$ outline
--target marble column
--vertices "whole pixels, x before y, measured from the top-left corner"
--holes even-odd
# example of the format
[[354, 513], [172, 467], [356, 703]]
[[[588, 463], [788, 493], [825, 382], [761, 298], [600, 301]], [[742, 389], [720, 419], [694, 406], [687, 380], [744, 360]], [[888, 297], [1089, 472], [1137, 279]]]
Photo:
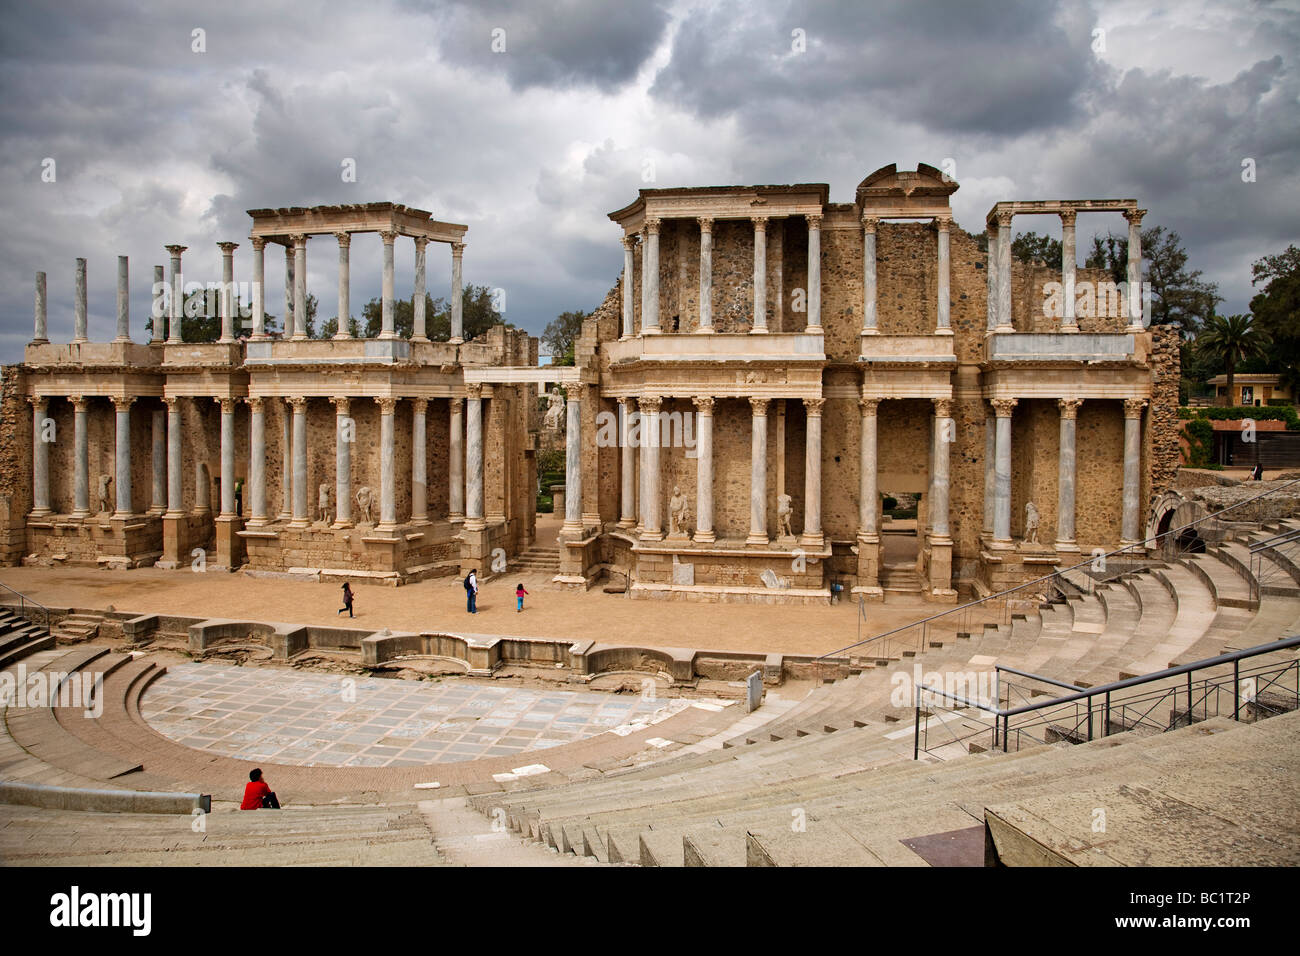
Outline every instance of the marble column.
[[46, 440], [45, 427], [45, 420], [48, 416], [48, 399], [44, 396], [28, 396], [33, 409], [33, 508], [31, 514], [34, 518], [51, 514], [49, 488], [49, 450], [50, 442]]
[[928, 514], [933, 538], [945, 542], [950, 536], [950, 457], [956, 428], [952, 418], [953, 399], [934, 399], [935, 427], [933, 491]]
[[985, 444], [983, 468], [983, 534], [992, 535], [994, 527], [994, 517], [996, 490], [995, 458], [996, 454], [996, 416], [991, 413], [986, 413], [985, 422]]
[[34, 328], [34, 336], [31, 344], [48, 344], [47, 298], [46, 283], [46, 272], [36, 272], [35, 289]]
[[161, 514], [165, 512], [167, 507], [167, 492], [166, 488], [167, 476], [167, 447], [166, 414], [162, 408], [151, 411], [151, 451], [152, 455], [151, 484], [151, 498], [150, 513]]
[[130, 343], [129, 302], [129, 262], [127, 256], [118, 256], [117, 285], [117, 320], [115, 342], [124, 343]]
[[463, 313], [462, 271], [464, 242], [451, 242], [452, 260], [452, 277], [450, 309], [451, 334], [450, 343], [459, 344], [464, 342]]
[[1141, 430], [1142, 413], [1147, 400], [1134, 398], [1124, 400], [1124, 446], [1122, 512], [1121, 545], [1135, 544], [1139, 539], [1140, 501]]
[[421, 524], [428, 524], [427, 491], [427, 398], [412, 399], [412, 505], [411, 522]]
[[1012, 546], [1010, 528], [1011, 502], [1011, 461], [1012, 411], [1017, 403], [1018, 399], [995, 399], [990, 402], [994, 408], [996, 416], [995, 459], [995, 495], [993, 547], [1008, 548]]
[[1001, 332], [1013, 332], [1011, 292], [1011, 273], [1012, 213], [1003, 211], [998, 213], [998, 309], [997, 330]]
[[380, 508], [380, 522], [377, 529], [391, 530], [396, 527], [395, 448], [395, 410], [398, 399], [391, 397], [375, 398], [380, 408], [381, 479]]
[[1140, 226], [1146, 210], [1138, 209], [1123, 213], [1128, 225], [1127, 283], [1128, 287], [1128, 324], [1126, 331], [1141, 331], [1144, 327], [1141, 267], [1142, 252]]
[[1075, 527], [1076, 509], [1076, 418], [1083, 400], [1076, 398], [1063, 398], [1058, 400], [1060, 412], [1058, 465], [1058, 488], [1057, 531], [1055, 547], [1057, 551], [1077, 551]]
[[88, 399], [82, 396], [68, 396], [74, 407], [74, 504], [73, 517], [88, 517], [90, 513], [88, 455], [88, 443], [87, 420]]
[[998, 326], [998, 305], [1000, 270], [998, 263], [999, 233], [996, 217], [986, 222], [987, 247], [986, 272], [986, 327], [988, 332], [993, 332]]
[[293, 469], [292, 462], [293, 432], [292, 421], [293, 409], [291, 400], [286, 398], [282, 416], [281, 464], [282, 472], [282, 499], [281, 510], [277, 520], [290, 521], [292, 516]]
[[635, 234], [622, 237], [621, 241], [624, 251], [624, 265], [622, 287], [622, 308], [621, 339], [627, 339], [633, 335], [634, 325], [634, 250], [636, 242]]
[[712, 314], [712, 229], [714, 221], [712, 217], [698, 217], [700, 231], [699, 296], [699, 326], [697, 331], [704, 333], [714, 332]]
[[180, 344], [183, 340], [181, 332], [184, 298], [181, 258], [187, 247], [179, 245], [166, 245], [166, 249], [169, 254], [171, 291], [169, 320], [166, 340], [167, 344]]
[[1076, 315], [1077, 252], [1076, 247], [1076, 222], [1077, 214], [1074, 209], [1065, 209], [1059, 213], [1062, 223], [1062, 272], [1063, 302], [1061, 332], [1074, 333], [1079, 331]]
[[466, 488], [464, 471], [466, 459], [465, 450], [463, 399], [459, 397], [452, 397], [449, 401], [449, 416], [450, 420], [449, 433], [449, 520], [453, 523], [463, 522], [465, 516], [465, 496]]
[[619, 527], [632, 529], [637, 523], [635, 507], [635, 450], [631, 441], [634, 411], [633, 398], [619, 400], [620, 432], [620, 514]]
[[381, 308], [381, 328], [380, 339], [393, 339], [398, 337], [395, 329], [394, 306], [394, 245], [397, 233], [392, 231], [381, 231], [380, 236], [383, 243], [383, 262]]
[[151, 332], [149, 340], [150, 345], [162, 344], [165, 339], [165, 315], [161, 314], [165, 301], [163, 294], [167, 288], [165, 267], [161, 265], [154, 265], [153, 270], [153, 284], [151, 288]]
[[806, 219], [808, 227], [808, 243], [807, 254], [808, 258], [807, 321], [806, 334], [821, 334], [821, 270], [820, 231], [822, 215], [808, 215]]
[[569, 384], [566, 388], [567, 393], [566, 412], [566, 455], [565, 519], [560, 534], [579, 538], [583, 531], [582, 508], [581, 427], [581, 401], [584, 389], [583, 384]]
[[292, 519], [289, 527], [300, 528], [307, 528], [311, 522], [309, 507], [307, 478], [308, 472], [307, 449], [307, 411], [308, 399], [304, 397], [291, 397], [286, 400], [293, 409], [292, 452]]
[[352, 446], [355, 440], [355, 426], [350, 417], [350, 397], [333, 397], [329, 399], [336, 408], [336, 458], [335, 519], [333, 527], [342, 529], [352, 527], [351, 456]]
[[714, 398], [709, 396], [697, 396], [692, 399], [696, 409], [697, 422], [697, 518], [694, 541], [698, 543], [711, 543], [717, 540], [714, 528], [713, 475], [713, 416]]
[[663, 535], [661, 524], [659, 458], [660, 431], [659, 417], [662, 401], [661, 396], [644, 396], [639, 399], [641, 418], [642, 464], [642, 539], [650, 541], [662, 540]]
[[307, 293], [307, 235], [299, 234], [292, 237], [294, 244], [294, 315], [295, 323], [292, 338], [296, 340], [306, 340], [308, 336], [308, 319], [306, 303]]
[[265, 398], [253, 395], [246, 400], [250, 410], [250, 449], [249, 468], [250, 516], [248, 525], [252, 527], [262, 526], [268, 523], [266, 485], [266, 445]]
[[415, 237], [415, 266], [413, 300], [413, 322], [412, 341], [428, 341], [426, 325], [426, 249], [429, 241], [426, 236]]
[[195, 479], [196, 497], [195, 506], [191, 513], [197, 515], [208, 515], [211, 511], [211, 478], [205, 461], [195, 459]]
[[477, 383], [471, 383], [466, 385], [467, 399], [466, 417], [467, 421], [466, 452], [466, 513], [464, 528], [468, 531], [479, 531], [485, 527], [484, 514], [484, 502], [482, 394], [483, 386]]
[[163, 400], [167, 407], [167, 510], [164, 517], [176, 519], [184, 515], [183, 493], [182, 421], [181, 398], [166, 396]]
[[659, 312], [660, 303], [659, 272], [659, 238], [660, 220], [652, 217], [646, 219], [642, 261], [644, 294], [642, 316], [642, 334], [656, 334], [660, 333]]
[[265, 330], [265, 250], [266, 240], [262, 237], [254, 237], [250, 240], [253, 253], [252, 303], [253, 323], [251, 340], [260, 341], [267, 338]]
[[350, 321], [350, 248], [351, 232], [341, 231], [334, 234], [338, 244], [338, 272], [337, 307], [338, 325], [334, 339], [351, 339]]
[[231, 518], [235, 517], [235, 444], [234, 429], [235, 410], [238, 400], [234, 398], [220, 398], [219, 402], [221, 410], [220, 435], [221, 476], [220, 487], [220, 518]]
[[766, 522], [767, 494], [766, 495], [767, 409], [769, 399], [750, 397], [751, 411], [751, 488], [750, 513], [751, 521], [750, 532], [746, 540], [747, 545], [767, 547], [770, 543]]
[[864, 299], [862, 332], [869, 334], [877, 334], [877, 255], [876, 246], [878, 219], [870, 216], [863, 216], [862, 220], [864, 241], [863, 268], [863, 283]]
[[76, 258], [74, 289], [74, 332], [73, 343], [83, 343], [88, 341], [87, 332], [87, 281], [86, 268], [87, 260], [83, 258]]
[[233, 253], [239, 243], [221, 241], [218, 245], [222, 253], [222, 285], [220, 297], [221, 332], [219, 342], [232, 344], [235, 340], [235, 324], [234, 320], [235, 302], [235, 293], [233, 267]]
[[294, 292], [296, 284], [295, 267], [295, 252], [292, 244], [285, 244], [285, 317], [283, 328], [283, 338], [287, 340], [294, 336], [296, 329], [296, 319], [294, 303]]
[[766, 226], [769, 218], [765, 216], [755, 216], [751, 218], [754, 230], [753, 273], [753, 315], [751, 333], [767, 333], [766, 254]]
[[877, 542], [879, 533], [877, 507], [879, 502], [877, 442], [879, 398], [864, 397], [858, 402], [861, 414], [860, 428], [859, 539]]
[[132, 515], [130, 408], [136, 398], [132, 397], [119, 398], [115, 396], [112, 400], [115, 407], [115, 458], [114, 481], [116, 500], [115, 518], [126, 518]]
[[935, 221], [937, 232], [937, 334], [952, 334], [950, 319], [951, 300], [950, 295], [950, 232], [951, 220], [947, 218], [940, 218]]
[[821, 525], [822, 413], [825, 399], [821, 398], [805, 398], [803, 402], [806, 410], [806, 441], [804, 495], [804, 526], [800, 541], [801, 546], [821, 549], [824, 545], [824, 536]]

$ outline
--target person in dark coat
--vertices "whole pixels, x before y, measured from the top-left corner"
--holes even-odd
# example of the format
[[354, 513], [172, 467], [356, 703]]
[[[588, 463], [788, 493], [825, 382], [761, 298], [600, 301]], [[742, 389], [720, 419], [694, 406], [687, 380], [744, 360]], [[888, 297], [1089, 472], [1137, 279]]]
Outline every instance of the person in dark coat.
[[353, 610], [353, 604], [354, 596], [349, 582], [345, 582], [342, 586], [344, 607], [336, 613], [341, 614], [345, 609], [349, 614], [349, 618], [354, 617]]

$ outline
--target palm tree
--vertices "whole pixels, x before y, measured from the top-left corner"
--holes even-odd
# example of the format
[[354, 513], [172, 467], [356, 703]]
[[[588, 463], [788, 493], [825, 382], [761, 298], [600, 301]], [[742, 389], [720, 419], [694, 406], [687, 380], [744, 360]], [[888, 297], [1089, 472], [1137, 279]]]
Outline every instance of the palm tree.
[[1226, 317], [1213, 314], [1205, 323], [1195, 342], [1197, 350], [1204, 356], [1223, 366], [1226, 372], [1228, 400], [1232, 402], [1235, 369], [1239, 362], [1252, 358], [1262, 358], [1268, 355], [1269, 338], [1263, 330], [1255, 326], [1252, 316], [1238, 314]]

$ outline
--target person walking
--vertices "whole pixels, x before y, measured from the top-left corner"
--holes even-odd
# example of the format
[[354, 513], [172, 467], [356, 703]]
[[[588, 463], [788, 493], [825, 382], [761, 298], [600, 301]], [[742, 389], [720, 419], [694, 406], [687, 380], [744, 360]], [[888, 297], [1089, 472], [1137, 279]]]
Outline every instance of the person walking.
[[467, 594], [467, 611], [472, 614], [477, 613], [476, 608], [476, 597], [478, 590], [477, 573], [477, 569], [472, 569], [465, 579], [464, 584]]
[[342, 586], [344, 606], [336, 613], [341, 614], [345, 609], [349, 614], [350, 618], [354, 617], [353, 608], [354, 595], [350, 587], [350, 582], [345, 582]]
[[522, 582], [517, 585], [516, 591], [517, 607], [517, 613], [523, 611], [524, 596], [528, 594]]

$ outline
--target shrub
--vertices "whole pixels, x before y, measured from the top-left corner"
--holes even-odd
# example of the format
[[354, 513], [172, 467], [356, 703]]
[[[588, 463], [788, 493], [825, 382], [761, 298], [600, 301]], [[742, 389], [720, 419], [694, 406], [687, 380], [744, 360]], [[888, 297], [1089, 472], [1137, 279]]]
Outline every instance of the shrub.
[[1188, 422], [1183, 428], [1183, 432], [1188, 439], [1189, 451], [1188, 449], [1189, 464], [1193, 467], [1210, 467], [1213, 448], [1213, 428], [1207, 418], [1197, 418]]
[[1300, 430], [1300, 417], [1293, 406], [1238, 406], [1236, 407], [1210, 407], [1199, 410], [1198, 418], [1214, 420], [1236, 420], [1248, 418], [1258, 421], [1267, 420], [1279, 420], [1287, 422], [1287, 430]]

